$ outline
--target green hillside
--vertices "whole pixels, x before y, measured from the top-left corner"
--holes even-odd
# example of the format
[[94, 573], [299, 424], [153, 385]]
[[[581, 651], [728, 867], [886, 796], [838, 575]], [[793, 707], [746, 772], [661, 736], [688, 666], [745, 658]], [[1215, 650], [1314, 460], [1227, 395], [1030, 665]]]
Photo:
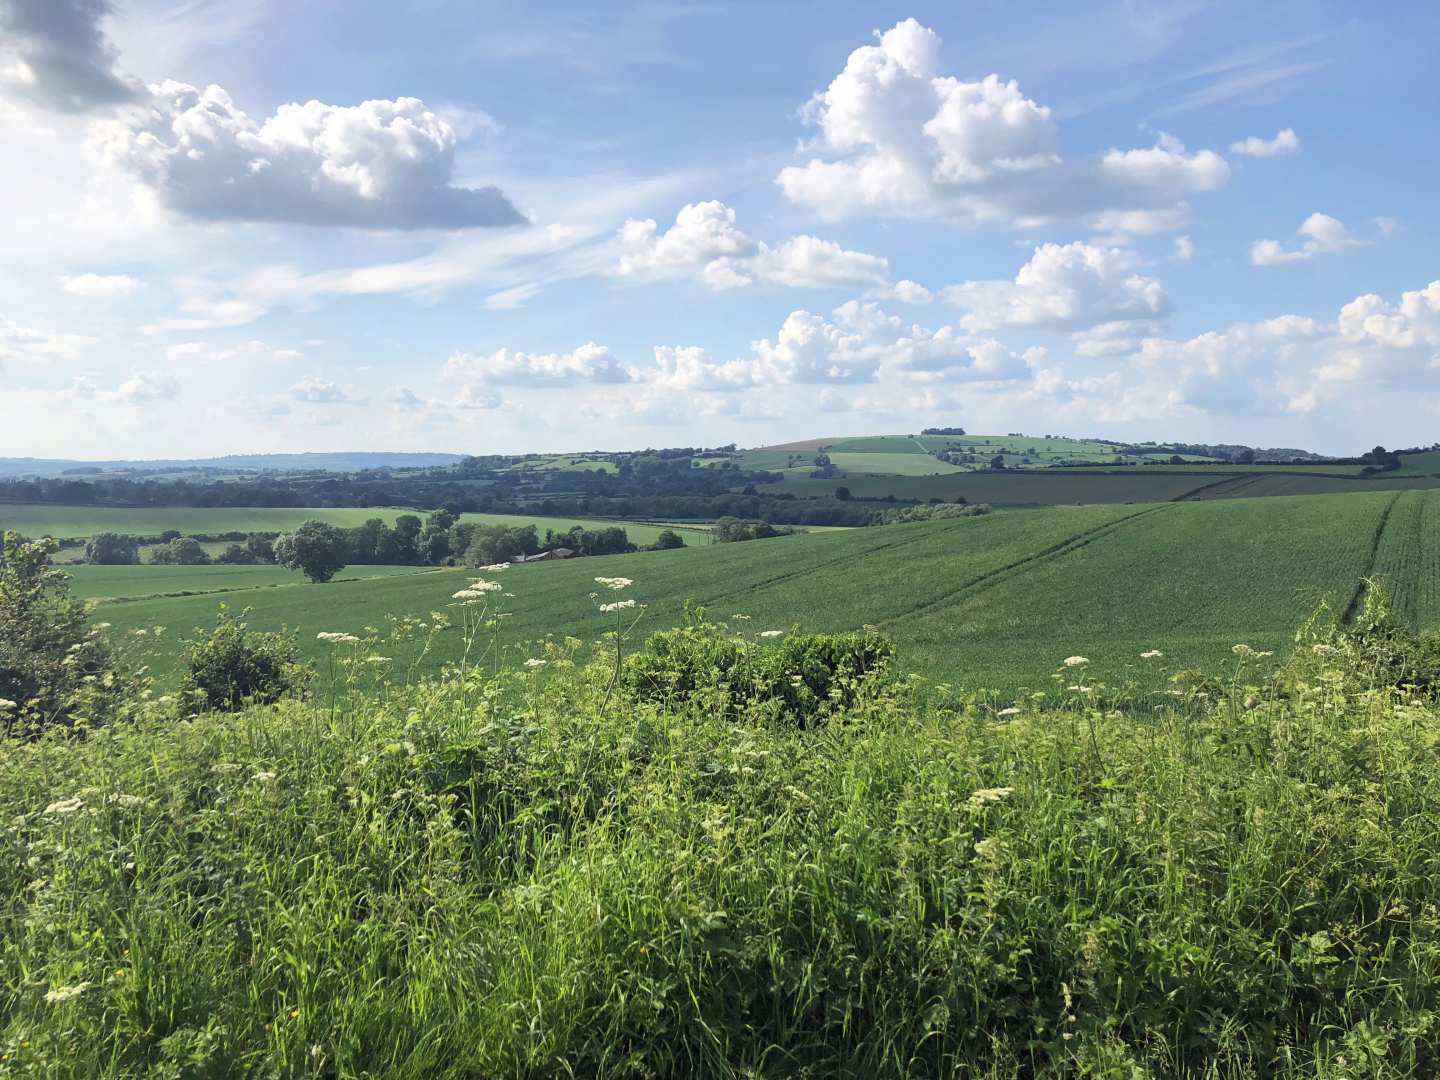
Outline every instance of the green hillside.
[[[596, 642], [617, 616], [599, 614], [590, 598], [596, 576], [623, 575], [636, 581], [628, 595], [648, 605], [637, 633], [677, 623], [690, 600], [754, 633], [797, 625], [814, 631], [876, 625], [898, 643], [902, 664], [936, 679], [1006, 691], [1053, 687], [1050, 676], [1064, 656], [1091, 657], [1096, 675], [1156, 687], [1176, 668], [1225, 664], [1235, 643], [1278, 652], [1318, 601], [1345, 610], [1364, 576], [1379, 572], [1390, 578], [1404, 615], [1424, 626], [1440, 622], [1440, 494], [1413, 491], [1345, 496], [1066, 508], [812, 535], [686, 550], [587, 559], [506, 569], [503, 632], [515, 658], [531, 655], [529, 643], [548, 636]], [[444, 611], [459, 619], [450, 595], [466, 585], [470, 572], [456, 571], [239, 592], [224, 597], [232, 607], [250, 606], [253, 626], [296, 628], [310, 656], [322, 655], [316, 633], [386, 627], [386, 617]], [[163, 624], [169, 643], [147, 648], [158, 671], [168, 670], [175, 635], [213, 620], [218, 597], [193, 596], [104, 604], [100, 616], [123, 632]], [[458, 657], [464, 647], [458, 630], [441, 632], [426, 657], [427, 666]], [[397, 661], [409, 662], [414, 645], [394, 648]], [[1141, 661], [1140, 652], [1163, 650], [1162, 661]]]

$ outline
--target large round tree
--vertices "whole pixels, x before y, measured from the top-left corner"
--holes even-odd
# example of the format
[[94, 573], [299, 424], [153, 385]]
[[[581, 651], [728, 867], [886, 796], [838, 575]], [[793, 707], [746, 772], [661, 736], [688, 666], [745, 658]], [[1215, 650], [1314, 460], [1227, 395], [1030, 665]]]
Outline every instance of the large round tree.
[[312, 582], [329, 582], [346, 564], [346, 546], [343, 532], [335, 526], [316, 520], [310, 520], [303, 523], [295, 532], [281, 536], [274, 544], [275, 559], [278, 564], [289, 569], [302, 571]]

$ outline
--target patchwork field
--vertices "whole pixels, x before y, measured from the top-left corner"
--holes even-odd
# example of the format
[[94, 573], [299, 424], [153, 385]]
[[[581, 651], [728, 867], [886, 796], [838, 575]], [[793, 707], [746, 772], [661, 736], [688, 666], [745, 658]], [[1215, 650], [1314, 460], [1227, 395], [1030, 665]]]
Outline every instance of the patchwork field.
[[[1405, 614], [1419, 625], [1440, 625], [1440, 493], [1410, 492], [1345, 496], [1068, 508], [862, 530], [513, 568], [504, 572], [508, 615], [501, 623], [512, 661], [532, 654], [535, 640], [571, 636], [594, 643], [618, 618], [598, 612], [590, 598], [596, 576], [623, 574], [636, 582], [627, 595], [648, 605], [636, 634], [678, 623], [689, 600], [753, 632], [797, 626], [817, 631], [876, 625], [897, 642], [902, 664], [938, 680], [1015, 694], [1026, 688], [1053, 689], [1050, 677], [1064, 656], [1086, 655], [1097, 677], [1158, 689], [1175, 669], [1225, 664], [1236, 642], [1279, 652], [1300, 622], [1321, 600], [1345, 611], [1362, 577], [1377, 573], [1389, 577]], [[387, 626], [386, 617], [444, 611], [459, 619], [451, 597], [470, 577], [464, 570], [285, 588], [258, 588], [226, 595], [231, 607], [249, 606], [252, 626], [296, 628], [309, 655], [323, 655], [315, 633]], [[168, 671], [175, 636], [214, 619], [216, 596], [150, 598], [106, 606], [104, 617], [122, 632], [164, 624], [168, 644], [147, 650], [158, 671]], [[458, 629], [439, 634], [425, 664], [457, 659], [464, 647]], [[397, 663], [414, 659], [414, 645], [393, 648]], [[1165, 652], [1163, 661], [1139, 659], [1150, 648]]]
[[[192, 566], [158, 565], [106, 566], [76, 565], [65, 569], [72, 579], [72, 594], [93, 603], [160, 597], [172, 597], [295, 586], [299, 587], [307, 583], [302, 575], [274, 565], [222, 565]], [[431, 567], [407, 566], [358, 565], [348, 567], [337, 576], [336, 582], [358, 581], [436, 571]]]

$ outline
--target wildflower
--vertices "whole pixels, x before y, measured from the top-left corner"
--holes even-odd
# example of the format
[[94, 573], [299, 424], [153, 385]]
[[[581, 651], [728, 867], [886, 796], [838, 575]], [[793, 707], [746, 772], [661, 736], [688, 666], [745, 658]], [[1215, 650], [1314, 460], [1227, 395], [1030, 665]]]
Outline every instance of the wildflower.
[[18, 710], [18, 705], [15, 701], [8, 699], [0, 698], [0, 713]]
[[994, 860], [1004, 853], [1004, 842], [992, 836], [976, 843], [973, 847], [976, 854], [985, 860]]
[[1019, 715], [1021, 711], [1018, 707], [1008, 707], [998, 711], [996, 715], [1000, 717], [1007, 717]]
[[745, 621], [749, 621], [751, 618], [751, 616], [744, 614], [736, 613], [731, 617], [737, 620]]
[[112, 624], [108, 622], [101, 622], [94, 624], [93, 629], [98, 631], [111, 628]]
[[477, 569], [487, 572], [500, 572], [508, 569], [511, 564], [507, 563], [498, 563], [478, 567]]
[[1149, 659], [1160, 658], [1164, 656], [1163, 652], [1157, 649], [1152, 649], [1140, 654], [1141, 659]]
[[1089, 664], [1091, 662], [1086, 658], [1079, 655], [1067, 657], [1063, 662], [1065, 667], [1081, 667]]
[[1257, 655], [1256, 650], [1247, 644], [1237, 644], [1232, 647], [1232, 653], [1243, 658], [1251, 658]]
[[971, 805], [978, 806], [1001, 801], [1013, 794], [1013, 787], [998, 787], [997, 788], [979, 789], [971, 795], [969, 801]]
[[621, 610], [636, 608], [636, 601], [631, 598], [626, 600], [600, 605], [599, 610], [603, 613], [615, 612]]
[[276, 772], [268, 770], [260, 770], [253, 774], [252, 779], [262, 782], [270, 782], [276, 779]]
[[534, 670], [538, 670], [547, 666], [548, 661], [541, 658], [530, 658], [525, 661], [525, 667]]
[[357, 637], [351, 634], [342, 632], [321, 632], [317, 634], [317, 640], [333, 644], [358, 644], [359, 640]]
[[783, 636], [784, 631], [780, 630], [767, 630], [760, 633], [758, 637], [765, 638], [773, 638]]
[[72, 986], [58, 987], [49, 991], [45, 995], [45, 1002], [52, 1004], [56, 1004], [68, 1001], [78, 996], [90, 986], [89, 981], [76, 984]]
[[145, 801], [143, 797], [131, 794], [113, 793], [107, 796], [106, 803], [124, 808], [133, 808], [142, 805]]
[[145, 628], [138, 628], [133, 631], [134, 636], [139, 637], [143, 637], [147, 636], [148, 632]]
[[53, 802], [46, 807], [44, 814], [67, 814], [75, 812], [83, 808], [83, 801], [77, 797], [70, 797]]
[[599, 584], [612, 590], [621, 590], [633, 584], [633, 580], [625, 577], [596, 577], [594, 580]]
[[[1316, 644], [1312, 646], [1312, 654], [1319, 656], [1331, 656], [1336, 655], [1339, 651], [1335, 646], [1324, 644]], [[3, 703], [0, 703], [0, 707], [3, 707]]]
[[364, 658], [364, 662], [368, 664], [381, 664], [390, 662], [390, 658], [382, 655], [374, 654]]
[[1068, 691], [1088, 694], [1094, 692], [1094, 687], [1077, 684], [1073, 684], [1066, 687]]

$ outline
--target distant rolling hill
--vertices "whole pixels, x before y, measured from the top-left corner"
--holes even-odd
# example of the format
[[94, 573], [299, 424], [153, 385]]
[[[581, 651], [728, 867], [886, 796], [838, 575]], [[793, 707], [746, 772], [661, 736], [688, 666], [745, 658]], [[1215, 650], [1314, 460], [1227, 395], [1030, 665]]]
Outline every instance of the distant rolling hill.
[[[679, 622], [689, 601], [749, 636], [772, 629], [836, 630], [873, 624], [897, 641], [902, 665], [935, 680], [1014, 695], [1027, 689], [1055, 691], [1052, 676], [1067, 655], [1087, 656], [1092, 677], [1159, 690], [1177, 668], [1228, 665], [1238, 642], [1282, 655], [1298, 623], [1324, 600], [1340, 613], [1351, 606], [1362, 578], [1375, 574], [1390, 582], [1400, 614], [1419, 626], [1440, 626], [1440, 492], [1398, 491], [1352, 495], [1057, 508], [944, 522], [899, 525], [665, 552], [584, 559], [502, 571], [511, 615], [502, 622], [508, 664], [538, 654], [540, 639], [598, 641], [617, 617], [598, 613], [590, 597], [596, 576], [623, 575], [636, 581], [626, 595], [648, 605], [629, 647], [647, 632]], [[226, 594], [103, 604], [99, 616], [124, 632], [162, 623], [169, 628], [163, 647], [150, 646], [157, 671], [172, 669], [176, 635], [213, 621], [218, 600], [249, 609], [255, 627], [294, 627], [310, 656], [323, 655], [316, 633], [387, 626], [387, 617], [447, 611], [470, 572], [451, 571], [311, 586], [302, 584]], [[429, 667], [459, 657], [464, 643], [454, 629], [441, 633], [423, 662]], [[418, 655], [414, 645], [381, 643], [377, 650], [405, 665]], [[1141, 659], [1152, 648], [1166, 656]]]
[[147, 472], [195, 469], [298, 471], [312, 470], [347, 471], [381, 468], [414, 468], [450, 465], [464, 460], [463, 455], [419, 452], [339, 452], [335, 453], [291, 453], [232, 455], [217, 457], [186, 459], [128, 459], [94, 460], [0, 457], [0, 476], [30, 476], [53, 477], [73, 474], [81, 480], [88, 471], [142, 470]]

